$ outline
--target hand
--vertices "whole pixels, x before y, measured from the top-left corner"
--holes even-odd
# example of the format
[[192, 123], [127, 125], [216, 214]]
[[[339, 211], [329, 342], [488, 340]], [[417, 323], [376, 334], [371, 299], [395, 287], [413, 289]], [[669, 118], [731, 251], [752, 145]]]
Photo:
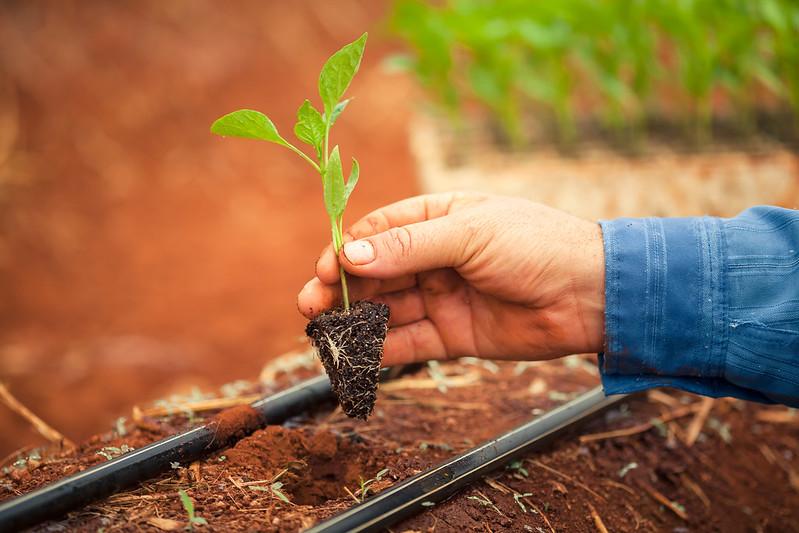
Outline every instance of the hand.
[[535, 360], [602, 350], [604, 338], [604, 257], [601, 231], [599, 225], [526, 200], [473, 193], [448, 193], [418, 196], [378, 209], [354, 224], [345, 234], [345, 244], [338, 259], [330, 244], [322, 253], [316, 265], [316, 277], [307, 283], [298, 296], [298, 308], [309, 319], [340, 302], [338, 263], [348, 272], [351, 302], [364, 298], [389, 304], [392, 314], [384, 351], [384, 366], [473, 355], [481, 358]]

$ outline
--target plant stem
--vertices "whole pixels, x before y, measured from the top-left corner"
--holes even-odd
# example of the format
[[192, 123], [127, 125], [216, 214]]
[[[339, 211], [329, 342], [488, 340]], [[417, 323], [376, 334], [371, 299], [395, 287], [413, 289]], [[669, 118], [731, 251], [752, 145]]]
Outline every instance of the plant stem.
[[330, 122], [329, 117], [325, 117], [325, 126], [324, 149], [324, 166], [327, 167], [329, 155], [329, 134], [331, 125]]
[[345, 311], [349, 311], [350, 307], [348, 289], [345, 272], [342, 265], [339, 263], [339, 270], [340, 278], [342, 289], [342, 296], [343, 304]]
[[[330, 218], [334, 249], [336, 250], [337, 259], [343, 245], [343, 230], [342, 217], [337, 220], [331, 217]], [[345, 311], [349, 311], [350, 307], [348, 289], [345, 271], [339, 262], [339, 272], [341, 284], [343, 306]], [[331, 111], [325, 118], [325, 130], [323, 160], [324, 162], [321, 168], [326, 169], [329, 161], [329, 143], [330, 119]], [[317, 165], [317, 170], [321, 171]]]
[[287, 142], [286, 147], [298, 154], [300, 156], [314, 168], [317, 172], [321, 174], [322, 170], [319, 165], [307, 156], [304, 152], [293, 145]]
[[[340, 218], [337, 220], [331, 217], [330, 219], [331, 225], [333, 243], [337, 258], [341, 252], [343, 245], [342, 219]], [[342, 292], [342, 300], [345, 311], [349, 311], [350, 307], [347, 281], [345, 271], [339, 262], [339, 270]]]

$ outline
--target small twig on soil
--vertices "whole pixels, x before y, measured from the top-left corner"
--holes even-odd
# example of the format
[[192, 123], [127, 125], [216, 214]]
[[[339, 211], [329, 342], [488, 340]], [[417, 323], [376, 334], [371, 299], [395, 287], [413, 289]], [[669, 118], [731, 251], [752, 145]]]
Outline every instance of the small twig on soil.
[[666, 414], [647, 422], [626, 428], [605, 432], [579, 436], [580, 443], [584, 443], [609, 439], [631, 436], [645, 432], [660, 424], [679, 418], [686, 416], [693, 413], [700, 408], [700, 401], [696, 403], [677, 408]]
[[506, 515], [495, 505], [493, 501], [489, 498], [482, 492], [478, 490], [476, 490], [477, 494], [479, 494], [484, 500], [488, 502], [491, 507], [500, 515], [504, 517], [506, 517]]
[[195, 461], [189, 465], [189, 471], [195, 483], [198, 483], [202, 481], [201, 466], [199, 461]]
[[147, 519], [146, 523], [160, 530], [165, 531], [175, 531], [183, 528], [184, 523], [175, 520], [164, 518], [152, 516]]
[[525, 497], [521, 499], [528, 505], [536, 511], [538, 515], [542, 518], [545, 523], [550, 530], [550, 533], [556, 533], [556, 531], [549, 520], [546, 514], [538, 507], [529, 499], [529, 498]]
[[0, 383], [0, 400], [11, 410], [29, 422], [35, 429], [38, 433], [50, 442], [70, 449], [75, 448], [75, 444], [69, 439], [49, 425], [27, 408], [12, 395], [4, 383]]
[[563, 473], [555, 469], [544, 464], [537, 460], [527, 459], [529, 463], [539, 467], [568, 481], [585, 490], [594, 496], [598, 499], [602, 501], [606, 501], [605, 498], [594, 491], [586, 485]]
[[667, 425], [669, 432], [670, 437], [678, 439], [684, 443], [686, 442], [686, 433], [679, 424], [675, 421], [670, 421]]
[[528, 496], [524, 496], [520, 494], [513, 489], [498, 480], [492, 478], [488, 478], [484, 481], [491, 487], [505, 494], [512, 494], [533, 509], [545, 522], [551, 533], [555, 533], [555, 530], [545, 514], [530, 500]]
[[502, 493], [507, 494], [511, 494], [515, 492], [506, 485], [493, 478], [486, 478], [484, 481], [486, 484]]
[[455, 409], [462, 410], [478, 410], [485, 411], [490, 409], [489, 404], [479, 403], [454, 401], [456, 402], [442, 400], [430, 399], [408, 398], [394, 394], [390, 397], [383, 400], [386, 403], [403, 404]]
[[660, 403], [672, 408], [680, 406], [680, 401], [673, 396], [656, 389], [648, 391], [647, 396], [648, 400]]
[[587, 503], [592, 518], [597, 530], [600, 533], [609, 533], [603, 522], [602, 519], [594, 507], [591, 503]]
[[683, 520], [688, 521], [688, 517], [686, 512], [683, 509], [654, 488], [647, 484], [642, 484], [645, 491], [654, 499], [659, 503], [663, 505]]
[[145, 417], [161, 417], [188, 412], [199, 413], [214, 410], [218, 410], [236, 406], [250, 404], [260, 399], [261, 395], [250, 395], [246, 396], [229, 398], [221, 398], [206, 400], [202, 400], [167, 406], [160, 406], [149, 408], [141, 408], [135, 405], [132, 411], [132, 419], [136, 422], [140, 421]]
[[680, 478], [684, 485], [696, 495], [702, 502], [706, 508], [710, 508], [710, 501], [703, 489], [686, 474], [683, 473]]
[[615, 487], [625, 491], [630, 494], [634, 496], [636, 492], [626, 484], [614, 481], [614, 480], [607, 479], [602, 482]]
[[785, 471], [788, 476], [790, 485], [795, 491], [799, 492], [799, 476], [792, 466], [776, 453], [766, 444], [761, 444], [759, 448], [761, 452], [770, 464], [775, 464]]
[[714, 404], [714, 399], [706, 397], [700, 400], [701, 404], [695, 416], [692, 420], [687, 429], [686, 434], [685, 443], [687, 447], [692, 447], [696, 441], [701, 431], [705, 424]]
[[759, 421], [778, 424], [782, 424], [799, 423], [799, 418], [795, 409], [787, 409], [783, 410], [763, 410], [756, 413], [756, 419]]
[[348, 487], [344, 486], [343, 487], [344, 489], [347, 493], [356, 503], [360, 504], [362, 502], [361, 501]]
[[635, 525], [634, 530], [636, 531], [639, 529], [641, 521], [641, 517], [639, 513], [628, 503], [627, 502], [623, 502], [626, 508], [634, 518], [635, 520]]
[[443, 379], [437, 380], [426, 378], [416, 378], [400, 379], [381, 384], [380, 390], [384, 392], [413, 389], [436, 389], [442, 384], [449, 388], [465, 387], [475, 384], [480, 381], [481, 376], [479, 372], [470, 372], [462, 375], [452, 376], [446, 376]]

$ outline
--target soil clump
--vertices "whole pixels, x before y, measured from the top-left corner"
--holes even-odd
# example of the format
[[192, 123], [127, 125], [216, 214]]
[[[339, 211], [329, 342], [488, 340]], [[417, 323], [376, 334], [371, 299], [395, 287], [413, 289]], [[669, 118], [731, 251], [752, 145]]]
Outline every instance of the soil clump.
[[347, 311], [340, 307], [325, 312], [309, 322], [306, 328], [306, 332], [317, 352], [331, 383], [331, 387], [343, 410], [349, 417], [366, 420], [373, 410], [377, 395], [377, 387], [383, 351], [383, 345], [387, 334], [390, 311], [388, 305], [366, 301], [358, 301]]
[[209, 425], [215, 428], [215, 436], [214, 441], [220, 445], [224, 444], [234, 437], [242, 437], [251, 433], [264, 424], [264, 420], [258, 412], [248, 405], [243, 405], [230, 408], [220, 412], [213, 418]]

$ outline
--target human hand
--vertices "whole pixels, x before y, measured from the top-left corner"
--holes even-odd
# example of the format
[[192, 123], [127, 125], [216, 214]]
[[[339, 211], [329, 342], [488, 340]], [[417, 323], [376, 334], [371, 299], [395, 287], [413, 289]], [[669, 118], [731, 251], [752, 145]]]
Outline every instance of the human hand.
[[384, 366], [390, 366], [428, 360], [470, 356], [498, 359], [543, 360], [570, 354], [601, 351], [604, 340], [604, 253], [599, 225], [527, 200], [474, 193], [445, 193], [414, 197], [380, 208], [355, 223], [345, 234], [345, 244], [339, 258], [328, 244], [316, 264], [316, 277], [307, 283], [298, 296], [298, 309], [309, 319], [340, 302], [339, 261], [349, 275], [350, 300], [368, 299], [388, 304], [392, 312], [384, 348]]

